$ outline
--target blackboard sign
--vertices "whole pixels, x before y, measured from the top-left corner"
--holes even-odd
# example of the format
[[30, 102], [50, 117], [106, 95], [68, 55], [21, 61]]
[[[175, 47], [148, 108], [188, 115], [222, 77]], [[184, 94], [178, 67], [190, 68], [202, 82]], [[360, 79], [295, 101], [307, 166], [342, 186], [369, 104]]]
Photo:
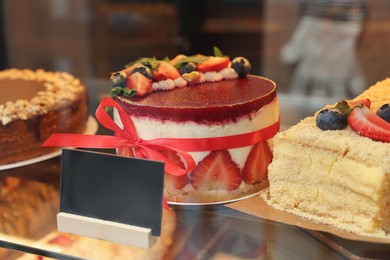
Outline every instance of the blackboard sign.
[[162, 162], [124, 157], [108, 154], [99, 153], [73, 149], [64, 149], [62, 153], [61, 191], [60, 204], [60, 211], [76, 215], [135, 226], [150, 228], [153, 236], [160, 236], [161, 226], [163, 192], [164, 170], [164, 165]]

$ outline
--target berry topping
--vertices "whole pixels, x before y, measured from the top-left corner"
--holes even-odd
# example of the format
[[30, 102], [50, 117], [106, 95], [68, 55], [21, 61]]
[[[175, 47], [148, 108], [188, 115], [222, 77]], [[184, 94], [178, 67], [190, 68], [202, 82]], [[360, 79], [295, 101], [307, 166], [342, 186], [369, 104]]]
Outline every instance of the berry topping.
[[194, 71], [190, 73], [186, 73], [182, 75], [182, 77], [186, 82], [187, 80], [187, 85], [194, 85], [198, 84], [202, 82], [202, 77], [201, 73], [197, 72], [198, 71]]
[[156, 70], [154, 71], [153, 76], [153, 81], [157, 82], [160, 81], [170, 79], [174, 80], [180, 77], [180, 75], [177, 69], [168, 63], [164, 61], [161, 61]]
[[133, 69], [131, 73], [132, 74], [137, 72], [141, 73], [141, 74], [149, 79], [152, 79], [152, 74], [151, 69], [145, 66], [141, 65], [142, 66], [139, 66]]
[[127, 78], [126, 87], [127, 89], [131, 89], [136, 91], [135, 94], [137, 96], [142, 96], [151, 91], [152, 91], [152, 80], [149, 79], [140, 73], [138, 72], [132, 74]]
[[179, 69], [179, 73], [181, 74], [188, 73], [195, 71], [197, 68], [196, 64], [192, 62], [186, 62], [182, 63]]
[[[204, 82], [215, 82], [225, 80], [235, 79], [239, 77], [244, 77], [248, 74], [250, 67], [249, 61], [241, 57], [235, 59], [235, 68], [231, 67], [230, 57], [223, 55], [221, 51], [216, 47], [214, 47], [214, 56], [207, 56], [200, 54], [189, 56], [180, 54], [171, 60], [168, 57], [161, 60], [155, 58], [143, 57], [127, 64], [123, 70], [113, 73], [110, 78], [110, 82], [112, 87], [111, 92], [111, 97], [115, 97], [119, 95], [123, 95], [127, 97], [132, 97], [137, 90], [137, 96], [141, 96], [152, 91], [165, 91], [190, 85], [200, 84]], [[149, 82], [142, 78], [137, 76], [133, 77], [131, 76], [137, 73], [152, 81], [152, 90], [149, 90]], [[133, 82], [137, 79], [142, 81], [141, 87], [136, 87], [134, 83], [130, 84], [127, 82]]]
[[378, 116], [387, 122], [390, 123], [390, 104], [388, 104], [390, 103], [382, 105], [377, 111], [376, 114]]
[[352, 130], [358, 134], [362, 136], [370, 138], [373, 140], [385, 142], [390, 142], [390, 124], [378, 116], [372, 111], [365, 106], [357, 107], [353, 108], [348, 117], [348, 123]]
[[323, 130], [339, 130], [345, 128], [347, 125], [347, 118], [346, 114], [342, 113], [340, 110], [332, 108], [327, 108], [329, 109], [324, 109], [319, 112], [316, 118], [316, 126]]
[[[180, 189], [184, 187], [189, 182], [188, 177], [186, 174], [181, 176], [177, 176], [166, 173], [165, 172], [164, 179], [164, 186], [169, 189]], [[169, 151], [163, 150], [159, 151], [168, 158], [172, 163], [181, 168], [184, 168], [184, 164], [177, 153], [173, 151]]]
[[356, 106], [359, 106], [361, 104], [365, 105], [366, 107], [370, 108], [371, 104], [371, 102], [368, 98], [366, 99], [351, 101], [352, 100], [346, 102], [348, 103], [348, 104], [351, 109]]
[[261, 142], [254, 145], [246, 161], [243, 169], [242, 176], [243, 180], [247, 183], [252, 184], [259, 182], [262, 180], [266, 179], [268, 170], [268, 166], [271, 162], [273, 157], [271, 151], [268, 146], [267, 142]]
[[224, 150], [218, 151], [213, 151], [202, 160], [197, 166], [190, 176], [190, 181], [195, 189], [202, 190], [216, 190], [220, 189], [229, 190], [233, 190], [238, 188], [242, 181], [239, 168], [235, 162], [234, 163], [228, 151]]
[[237, 57], [232, 60], [232, 62], [231, 67], [234, 69], [241, 78], [246, 77], [246, 75], [250, 72], [251, 68], [251, 64], [250, 63], [246, 58], [242, 57]]
[[198, 64], [197, 65], [197, 70], [201, 72], [215, 71], [219, 71], [229, 66], [230, 61], [229, 57], [216, 57], [212, 56], [210, 57], [204, 61]]
[[127, 76], [124, 72], [120, 71], [121, 72], [116, 72], [112, 74], [110, 78], [110, 82], [112, 87], [125, 87], [126, 85], [126, 80]]

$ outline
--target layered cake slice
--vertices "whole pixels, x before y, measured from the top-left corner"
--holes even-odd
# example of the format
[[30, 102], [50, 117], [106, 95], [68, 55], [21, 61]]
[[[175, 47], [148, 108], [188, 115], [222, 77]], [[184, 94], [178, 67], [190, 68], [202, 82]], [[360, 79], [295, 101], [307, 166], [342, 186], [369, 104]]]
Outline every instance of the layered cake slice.
[[374, 85], [352, 101], [342, 102], [327, 107], [312, 117], [306, 118], [296, 125], [285, 131], [277, 134], [274, 139], [273, 161], [269, 167], [270, 196], [267, 201], [276, 208], [296, 214], [308, 219], [331, 225], [341, 229], [364, 235], [375, 236], [388, 236], [390, 232], [390, 127], [389, 119], [390, 87], [390, 78]]
[[[198, 55], [190, 56], [179, 55], [171, 60], [157, 60], [153, 58], [143, 58], [129, 64], [124, 70], [114, 73], [111, 78], [112, 86], [112, 95], [120, 106], [124, 109], [135, 125], [137, 137], [143, 140], [152, 140], [160, 138], [182, 138], [172, 147], [186, 150], [194, 160], [195, 168], [183, 175], [177, 176], [166, 173], [165, 184], [165, 196], [169, 202], [199, 203], [222, 202], [243, 197], [257, 192], [267, 185], [267, 167], [273, 157], [268, 142], [279, 129], [279, 107], [275, 83], [268, 79], [248, 74], [250, 67], [249, 61], [241, 56], [232, 60], [217, 51], [213, 56]], [[184, 167], [185, 161], [174, 151], [159, 151], [177, 166]], [[132, 147], [118, 149], [119, 155], [134, 156]], [[191, 147], [182, 148], [184, 143], [189, 143]]]

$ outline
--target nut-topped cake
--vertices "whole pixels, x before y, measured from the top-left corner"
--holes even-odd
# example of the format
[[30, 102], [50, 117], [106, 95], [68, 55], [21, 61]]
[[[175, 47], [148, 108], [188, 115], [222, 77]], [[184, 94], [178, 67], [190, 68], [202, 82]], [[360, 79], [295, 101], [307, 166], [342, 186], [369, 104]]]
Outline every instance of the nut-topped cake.
[[341, 101], [334, 105], [330, 105], [287, 130], [276, 135], [274, 139], [274, 159], [269, 168], [270, 196], [268, 202], [276, 208], [296, 214], [311, 220], [331, 225], [341, 229], [363, 235], [381, 237], [390, 237], [390, 113], [389, 105], [390, 101], [390, 78], [376, 84], [351, 101]]
[[[228, 201], [257, 193], [262, 188], [268, 185], [267, 178], [267, 168], [272, 159], [272, 155], [269, 141], [279, 129], [279, 107], [275, 83], [269, 79], [249, 74], [250, 64], [247, 59], [240, 57], [231, 60], [216, 48], [214, 56], [197, 55], [191, 56], [179, 55], [171, 60], [157, 60], [153, 58], [142, 58], [127, 65], [124, 70], [114, 73], [111, 78], [112, 87], [112, 95], [116, 101], [126, 112], [134, 124], [138, 138], [143, 140], [160, 139], [175, 139], [174, 148], [183, 149], [193, 158], [196, 166], [185, 174], [178, 175], [165, 173], [165, 197], [169, 202], [188, 203], [208, 203]], [[182, 168], [187, 164], [175, 150], [159, 151], [174, 164]], [[135, 156], [132, 148], [117, 149], [120, 155]], [[116, 121], [120, 123], [117, 116]]]
[[42, 70], [31, 71], [33, 70], [8, 69], [0, 72], [0, 87], [1, 91], [0, 102], [0, 165], [12, 163], [32, 158], [53, 152], [58, 148], [39, 147], [52, 133], [61, 132], [79, 133], [85, 130], [88, 115], [87, 96], [87, 92], [85, 86], [81, 84], [80, 80], [67, 73], [61, 72], [49, 72]]

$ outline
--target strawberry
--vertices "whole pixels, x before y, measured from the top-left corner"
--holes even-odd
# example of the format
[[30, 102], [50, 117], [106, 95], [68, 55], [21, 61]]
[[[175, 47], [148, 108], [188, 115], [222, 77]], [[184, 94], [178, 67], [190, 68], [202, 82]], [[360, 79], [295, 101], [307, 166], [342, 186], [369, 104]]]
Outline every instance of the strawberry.
[[201, 72], [216, 71], [218, 72], [219, 71], [229, 66], [230, 61], [229, 57], [225, 56], [226, 57], [216, 57], [212, 56], [210, 57], [204, 61], [198, 64], [197, 65], [197, 70]]
[[371, 104], [371, 103], [370, 99], [366, 98], [367, 99], [357, 100], [351, 101], [353, 100], [347, 101], [347, 102], [350, 108], [352, 108], [361, 104], [365, 105], [366, 107], [370, 108]]
[[229, 190], [235, 190], [240, 186], [242, 179], [241, 180], [240, 170], [236, 163], [233, 161], [228, 151], [226, 150], [222, 150], [218, 151], [213, 151], [208, 154], [203, 160], [199, 162], [197, 166], [190, 176], [190, 180], [195, 189], [202, 190], [216, 190], [220, 189]]
[[262, 180], [266, 179], [268, 170], [268, 166], [272, 160], [273, 156], [271, 151], [268, 146], [267, 142], [261, 142], [254, 145], [245, 163], [242, 173], [242, 178], [246, 183], [253, 184]]
[[358, 106], [353, 109], [350, 113], [348, 117], [348, 123], [352, 130], [362, 136], [370, 138], [373, 140], [385, 142], [390, 142], [390, 124], [378, 116], [372, 111], [365, 106], [360, 107]]
[[126, 83], [126, 88], [136, 90], [135, 96], [142, 96], [152, 91], [152, 80], [146, 77], [140, 73], [138, 72], [137, 72], [132, 74], [127, 78]]
[[177, 69], [168, 63], [164, 61], [161, 61], [159, 65], [155, 71], [153, 73], [153, 81], [156, 82], [164, 80], [170, 79], [174, 80], [180, 77], [180, 74]]
[[[164, 186], [169, 189], [181, 189], [187, 185], [188, 181], [188, 177], [187, 175], [177, 176], [172, 175], [168, 173], [165, 173], [164, 178]], [[160, 152], [164, 155], [174, 164], [179, 167], [184, 168], [184, 164], [176, 152], [172, 151], [161, 150]]]

